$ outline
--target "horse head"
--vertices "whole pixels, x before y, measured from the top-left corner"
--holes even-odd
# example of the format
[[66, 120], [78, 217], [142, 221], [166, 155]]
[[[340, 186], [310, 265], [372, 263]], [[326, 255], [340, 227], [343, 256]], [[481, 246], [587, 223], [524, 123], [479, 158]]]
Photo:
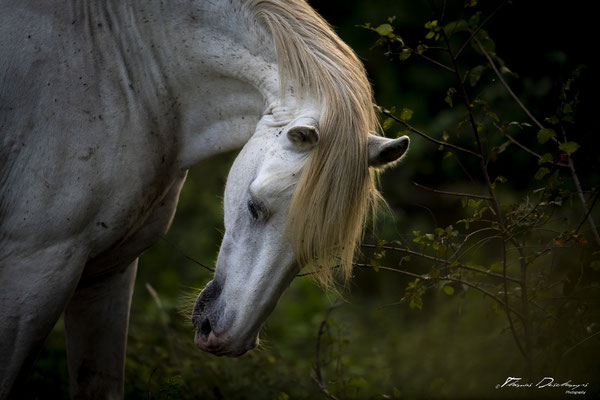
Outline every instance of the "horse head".
[[[281, 295], [304, 264], [294, 252], [294, 242], [303, 240], [290, 223], [290, 209], [303, 171], [308, 161], [320, 144], [319, 116], [314, 113], [304, 112], [284, 125], [274, 120], [273, 113], [263, 116], [253, 136], [244, 147], [232, 166], [227, 182], [224, 199], [225, 219], [225, 232], [219, 254], [214, 278], [199, 295], [193, 309], [192, 320], [196, 328], [195, 342], [199, 348], [217, 355], [239, 356], [258, 345], [258, 336], [261, 325], [272, 311]], [[369, 135], [368, 148], [369, 167], [382, 168], [398, 160], [407, 150], [409, 141], [407, 137], [392, 139]], [[314, 210], [304, 209], [305, 216], [308, 220], [315, 214]]]

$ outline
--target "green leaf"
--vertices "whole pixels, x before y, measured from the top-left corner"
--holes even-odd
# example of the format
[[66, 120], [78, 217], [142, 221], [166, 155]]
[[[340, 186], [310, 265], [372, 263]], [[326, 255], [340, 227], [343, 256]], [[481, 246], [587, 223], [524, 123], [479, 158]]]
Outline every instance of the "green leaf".
[[552, 129], [548, 128], [544, 128], [544, 129], [539, 130], [537, 134], [537, 139], [540, 144], [542, 144], [546, 142], [551, 138], [556, 136], [556, 132]]
[[375, 272], [379, 272], [379, 268], [380, 266], [379, 260], [375, 259], [371, 259], [370, 262], [371, 267], [372, 267]]
[[466, 219], [463, 219], [459, 220], [455, 223], [464, 223], [464, 226], [466, 230], [469, 230], [470, 222], [472, 220]]
[[436, 20], [432, 20], [434, 21], [429, 21], [425, 23], [424, 27], [427, 29], [432, 29], [436, 27], [437, 27], [438, 21]]
[[396, 138], [398, 138], [404, 136], [408, 136], [412, 134], [412, 130], [411, 132], [409, 129], [405, 129], [396, 133]]
[[551, 116], [553, 117], [546, 118], [545, 121], [553, 125], [557, 125], [560, 121], [558, 117], [556, 116]]
[[452, 21], [445, 25], [443, 29], [444, 29], [445, 34], [449, 36], [453, 34], [458, 32], [467, 31], [469, 28], [467, 22], [464, 20], [458, 20], [456, 21]]
[[369, 383], [362, 377], [356, 377], [352, 378], [348, 381], [347, 386], [351, 387], [360, 388], [365, 388], [369, 386]]
[[481, 204], [483, 200], [481, 200], [477, 201], [473, 199], [469, 199], [468, 201], [468, 205], [470, 208], [474, 208], [477, 209]]
[[473, 103], [479, 106], [482, 110], [486, 110], [487, 109], [489, 104], [488, 101], [485, 100], [481, 98], [478, 98], [474, 100]]
[[477, 5], [478, 1], [479, 0], [465, 0], [465, 8], [469, 7], [473, 7]]
[[575, 142], [564, 142], [566, 143], [562, 143], [559, 147], [560, 150], [565, 152], [571, 154], [577, 151], [580, 146]]
[[481, 17], [481, 11], [478, 11], [470, 17], [468, 22], [470, 27], [474, 29], [478, 27]]
[[[495, 43], [489, 36], [488, 32], [482, 29], [476, 34], [476, 37], [485, 51], [490, 55], [495, 55]], [[482, 51], [473, 42], [472, 45], [478, 53]]]
[[445, 294], [449, 295], [453, 295], [454, 293], [455, 292], [453, 287], [449, 285], [445, 286], [444, 286], [443, 290]]
[[452, 87], [447, 90], [447, 94], [444, 100], [444, 101], [448, 103], [450, 107], [453, 107], [453, 103], [452, 96], [456, 93], [456, 89]]
[[435, 32], [434, 31], [430, 31], [426, 34], [425, 39], [430, 39], [434, 37], [435, 36]]
[[495, 262], [497, 263], [493, 263], [490, 267], [489, 270], [493, 272], [502, 272], [503, 270], [503, 264], [500, 262]]
[[445, 233], [450, 237], [454, 237], [458, 236], [458, 232], [455, 230], [454, 229], [452, 225], [450, 225], [445, 228]]
[[386, 131], [393, 125], [394, 121], [392, 118], [387, 118], [384, 120], [383, 127], [384, 131]]
[[422, 298], [420, 296], [418, 297], [414, 296], [416, 297], [412, 297], [409, 303], [409, 307], [412, 309], [415, 309], [422, 310], [423, 304]]
[[403, 49], [399, 56], [398, 56], [400, 61], [404, 61], [408, 59], [411, 55], [412, 53], [410, 49]]
[[412, 117], [414, 113], [414, 111], [408, 108], [403, 108], [400, 114], [400, 119], [403, 121], [409, 121]]
[[536, 180], [540, 180], [543, 178], [550, 172], [548, 168], [542, 167], [536, 173], [534, 177]]
[[486, 113], [488, 114], [487, 115], [496, 122], [499, 122], [500, 121], [499, 118], [496, 113], [490, 111]]
[[[393, 37], [393, 27], [389, 24], [385, 23], [387, 24], [382, 24], [378, 26], [378, 27], [374, 29], [378, 34], [382, 36]], [[392, 36], [389, 35], [391, 34]]]
[[573, 113], [573, 109], [571, 103], [565, 103], [563, 107], [563, 113], [568, 114]]
[[412, 259], [411, 258], [410, 256], [405, 256], [401, 258], [399, 264], [397, 265], [402, 266], [403, 262], [408, 262]]
[[279, 393], [276, 398], [278, 400], [287, 400], [289, 399], [289, 395], [287, 393], [283, 392], [279, 392]]
[[499, 176], [495, 178], [495, 179], [491, 185], [494, 190], [496, 186], [496, 185], [498, 182], [504, 184], [502, 183], [506, 183], [508, 180], [503, 176], [499, 175]]
[[469, 82], [471, 86], [475, 86], [477, 84], [486, 68], [486, 67], [482, 65], [479, 65], [470, 70], [469, 75]]
[[544, 164], [545, 163], [550, 162], [554, 159], [553, 155], [549, 153], [544, 153], [538, 160], [538, 165]]

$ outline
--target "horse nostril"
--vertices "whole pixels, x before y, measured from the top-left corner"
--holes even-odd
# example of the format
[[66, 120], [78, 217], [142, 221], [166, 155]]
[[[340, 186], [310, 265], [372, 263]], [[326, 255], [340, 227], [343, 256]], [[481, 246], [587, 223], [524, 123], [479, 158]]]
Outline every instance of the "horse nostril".
[[205, 318], [200, 327], [200, 331], [201, 335], [206, 337], [209, 335], [212, 330], [212, 328], [210, 322], [208, 318]]

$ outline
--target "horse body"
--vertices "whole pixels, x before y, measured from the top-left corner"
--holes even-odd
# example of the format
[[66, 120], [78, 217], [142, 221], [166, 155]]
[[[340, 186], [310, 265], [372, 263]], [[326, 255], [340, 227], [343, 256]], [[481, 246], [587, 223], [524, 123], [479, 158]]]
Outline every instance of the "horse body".
[[[87, 1], [71, 3], [3, 2], [1, 6], [0, 85], [0, 398], [6, 398], [64, 309], [72, 396], [77, 397], [122, 397], [123, 366], [130, 302], [139, 254], [151, 245], [169, 228], [187, 169], [211, 155], [245, 146], [230, 171], [225, 196], [225, 234], [220, 252], [215, 277], [199, 297], [194, 312], [197, 346], [220, 355], [239, 355], [256, 345], [258, 330], [299, 268], [286, 229], [288, 210], [307, 158], [320, 141], [319, 128], [323, 105], [318, 96], [308, 96], [292, 82], [283, 82], [273, 38], [267, 26], [258, 22], [245, 2], [204, 1], [186, 2]], [[407, 140], [369, 144], [369, 158], [375, 159], [386, 150], [391, 161], [405, 152]]]

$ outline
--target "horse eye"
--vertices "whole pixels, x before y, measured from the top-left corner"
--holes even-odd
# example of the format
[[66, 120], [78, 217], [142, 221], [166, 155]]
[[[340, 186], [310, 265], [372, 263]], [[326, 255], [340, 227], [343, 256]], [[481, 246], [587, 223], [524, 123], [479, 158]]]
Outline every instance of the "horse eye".
[[257, 203], [252, 200], [249, 200], [247, 206], [252, 219], [257, 220], [261, 219], [265, 213], [264, 207]]

